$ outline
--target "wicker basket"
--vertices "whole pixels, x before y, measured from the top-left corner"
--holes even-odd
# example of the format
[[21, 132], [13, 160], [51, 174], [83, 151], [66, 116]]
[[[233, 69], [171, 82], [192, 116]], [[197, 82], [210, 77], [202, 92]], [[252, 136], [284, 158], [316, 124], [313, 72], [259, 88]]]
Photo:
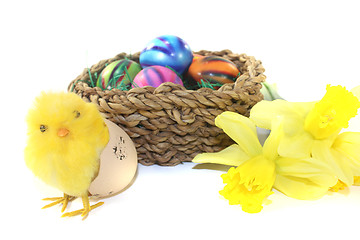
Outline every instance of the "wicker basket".
[[202, 50], [194, 53], [202, 55], [217, 55], [228, 59], [235, 63], [241, 74], [235, 83], [223, 85], [219, 90], [213, 90], [207, 87], [196, 90], [187, 90], [182, 86], [171, 83], [165, 83], [156, 88], [151, 87], [137, 88], [126, 91], [115, 89], [104, 91], [97, 87], [89, 87], [89, 72], [95, 80], [95, 73], [100, 73], [107, 64], [120, 59], [127, 58], [139, 62], [139, 53], [129, 55], [123, 52], [111, 59], [101, 61], [85, 71], [69, 84], [68, 90], [74, 92], [87, 101], [95, 103], [106, 118], [121, 126], [132, 139], [137, 149], [139, 162], [145, 165], [156, 164], [170, 166], [186, 161], [191, 161], [195, 155], [204, 152], [217, 152], [232, 144], [232, 140], [218, 128], [214, 124], [215, 117], [224, 111], [233, 111], [248, 116], [251, 107], [264, 98], [260, 92], [261, 84], [265, 79], [264, 70], [260, 61], [245, 54], [235, 54], [228, 50], [214, 52]]

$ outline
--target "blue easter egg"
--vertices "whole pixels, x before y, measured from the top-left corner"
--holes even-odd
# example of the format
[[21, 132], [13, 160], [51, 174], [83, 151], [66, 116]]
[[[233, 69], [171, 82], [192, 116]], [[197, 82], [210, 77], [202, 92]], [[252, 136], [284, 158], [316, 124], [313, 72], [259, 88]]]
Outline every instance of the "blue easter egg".
[[176, 71], [177, 73], [181, 74], [188, 68], [192, 61], [193, 57], [192, 51], [187, 43], [179, 37], [171, 35], [165, 35], [156, 38], [149, 42], [144, 50], [140, 53], [140, 65], [144, 68], [149, 66], [160, 65], [158, 66], [170, 67]]

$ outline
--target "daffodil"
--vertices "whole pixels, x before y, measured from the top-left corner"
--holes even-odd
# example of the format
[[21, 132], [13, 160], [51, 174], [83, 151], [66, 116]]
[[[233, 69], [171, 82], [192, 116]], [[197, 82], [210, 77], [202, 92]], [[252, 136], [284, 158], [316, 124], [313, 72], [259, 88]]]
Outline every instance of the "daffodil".
[[336, 184], [337, 180], [331, 173], [331, 169], [327, 165], [315, 160], [310, 157], [302, 159], [287, 157], [280, 157], [277, 150], [280, 142], [283, 136], [283, 122], [281, 117], [275, 119], [272, 123], [272, 131], [262, 147], [257, 137], [256, 128], [255, 124], [248, 118], [233, 112], [225, 112], [216, 117], [215, 124], [225, 132], [229, 137], [233, 139], [236, 143], [221, 151], [216, 153], [203, 153], [196, 156], [192, 161], [196, 163], [212, 163], [232, 166], [227, 173], [222, 175], [223, 181], [226, 185], [220, 193], [225, 198], [229, 200], [229, 204], [240, 204], [244, 212], [255, 213], [260, 212], [264, 201], [272, 192], [273, 186], [287, 195], [301, 199], [313, 199], [321, 196], [332, 186]]
[[351, 90], [352, 93], [359, 99], [360, 99], [360, 85], [356, 87]]
[[[346, 186], [351, 186], [354, 182], [354, 177], [360, 176], [360, 132], [345, 132], [340, 134], [341, 130], [348, 127], [349, 120], [354, 117], [357, 113], [360, 103], [356, 95], [360, 95], [360, 87], [356, 88], [351, 92], [340, 86], [332, 86], [328, 85], [326, 89], [327, 91], [324, 97], [319, 102], [294, 103], [283, 100], [267, 101], [262, 101], [254, 106], [251, 111], [250, 117], [259, 127], [271, 129], [273, 120], [279, 117], [283, 117], [283, 127], [284, 135], [279, 144], [278, 153], [283, 157], [306, 158], [312, 158], [320, 161], [330, 167], [338, 180]], [[338, 188], [334, 186], [335, 191]]]

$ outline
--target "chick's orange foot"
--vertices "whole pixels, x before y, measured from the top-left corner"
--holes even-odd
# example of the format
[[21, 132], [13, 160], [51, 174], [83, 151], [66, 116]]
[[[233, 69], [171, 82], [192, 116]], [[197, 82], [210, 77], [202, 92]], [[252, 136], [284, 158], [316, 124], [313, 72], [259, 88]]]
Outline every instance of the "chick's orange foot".
[[42, 209], [45, 209], [54, 206], [58, 204], [62, 204], [62, 207], [61, 212], [64, 212], [69, 202], [75, 199], [77, 197], [70, 196], [66, 194], [65, 193], [63, 197], [61, 197], [45, 198], [41, 200], [49, 201], [53, 201], [53, 202], [49, 204], [44, 206]]
[[88, 196], [83, 196], [82, 199], [84, 208], [82, 209], [70, 212], [68, 212], [62, 215], [62, 217], [70, 217], [78, 215], [82, 214], [80, 215], [84, 218], [82, 220], [86, 219], [90, 211], [104, 204], [104, 202], [100, 202], [90, 206], [89, 200]]

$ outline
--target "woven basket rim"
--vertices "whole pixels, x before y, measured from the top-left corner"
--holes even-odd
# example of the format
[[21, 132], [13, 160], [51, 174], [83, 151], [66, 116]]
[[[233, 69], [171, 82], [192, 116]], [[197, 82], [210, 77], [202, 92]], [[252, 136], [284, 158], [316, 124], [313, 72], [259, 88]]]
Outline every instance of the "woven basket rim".
[[[208, 56], [212, 55], [224, 57], [224, 52], [228, 56], [242, 58], [244, 62], [249, 64], [248, 68], [246, 73], [240, 71], [240, 75], [234, 83], [227, 83], [218, 89], [205, 88], [201, 88], [193, 90], [192, 89], [180, 88], [181, 90], [190, 92], [197, 91], [201, 92], [204, 91], [210, 91], [214, 92], [219, 91], [225, 91], [223, 86], [227, 86], [225, 89], [229, 90], [229, 86], [235, 85], [238, 83], [242, 84], [241, 82], [244, 78], [249, 77], [257, 77], [265, 81], [264, 69], [260, 60], [256, 60], [255, 58], [244, 53], [240, 54], [234, 54], [230, 49], [225, 49], [220, 51], [212, 51], [206, 50], [194, 51], [192, 53], [201, 55]], [[134, 58], [138, 59], [140, 55], [140, 51], [133, 54], [123, 52], [115, 56], [115, 57], [100, 61], [89, 68], [85, 68], [81, 74], [71, 82], [68, 86], [68, 91], [73, 91], [77, 84], [83, 85], [84, 88], [95, 88], [97, 92], [102, 91], [107, 93], [112, 92], [127, 92], [134, 91], [135, 88], [128, 90], [122, 90], [114, 88], [110, 90], [104, 90], [96, 86], [92, 87], [83, 79], [85, 75], [90, 81], [89, 75], [89, 71], [92, 75], [95, 73], [99, 73], [109, 64], [115, 61], [126, 58], [133, 60]], [[158, 87], [156, 88], [148, 86], [143, 87], [143, 88], [152, 90], [156, 93], [155, 89], [160, 88]], [[163, 83], [166, 85], [172, 85], [172, 83]]]

